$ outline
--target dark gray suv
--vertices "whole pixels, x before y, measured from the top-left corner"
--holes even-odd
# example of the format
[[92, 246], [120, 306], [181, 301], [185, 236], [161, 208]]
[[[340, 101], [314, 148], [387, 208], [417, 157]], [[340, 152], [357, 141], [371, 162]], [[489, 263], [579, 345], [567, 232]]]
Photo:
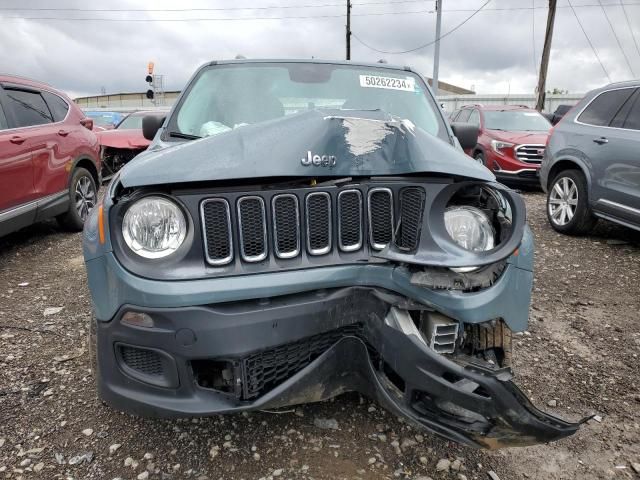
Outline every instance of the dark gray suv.
[[600, 217], [640, 231], [640, 80], [612, 84], [588, 93], [575, 108], [570, 111], [554, 129], [549, 141], [540, 171], [541, 186], [547, 193], [547, 214], [552, 227], [559, 232], [570, 234], [583, 234], [591, 230]]

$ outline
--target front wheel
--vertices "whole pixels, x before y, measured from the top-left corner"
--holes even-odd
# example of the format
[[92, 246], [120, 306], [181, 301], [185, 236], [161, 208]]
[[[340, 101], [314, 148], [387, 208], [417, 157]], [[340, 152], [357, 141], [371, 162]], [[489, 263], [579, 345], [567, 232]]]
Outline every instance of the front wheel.
[[558, 173], [551, 183], [547, 196], [547, 216], [552, 227], [559, 232], [572, 235], [581, 235], [586, 233], [594, 227], [597, 221], [593, 215], [589, 206], [586, 179], [580, 171], [574, 170], [566, 170]]
[[69, 189], [69, 210], [64, 214], [58, 217], [59, 223], [65, 228], [72, 231], [81, 231], [87, 218], [97, 203], [98, 195], [95, 181], [90, 172], [83, 168], [77, 168], [73, 174], [71, 183]]
[[482, 152], [478, 152], [475, 156], [474, 159], [480, 164], [484, 166], [486, 166], [485, 160], [484, 156]]

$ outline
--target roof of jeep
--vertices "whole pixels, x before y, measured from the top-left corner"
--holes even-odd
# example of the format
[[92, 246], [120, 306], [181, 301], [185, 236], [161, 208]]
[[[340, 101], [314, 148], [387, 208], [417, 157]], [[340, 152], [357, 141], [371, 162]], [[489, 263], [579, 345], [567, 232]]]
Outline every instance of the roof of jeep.
[[251, 63], [297, 63], [320, 64], [347, 65], [395, 70], [408, 71], [416, 73], [414, 70], [407, 66], [392, 65], [385, 63], [378, 63], [358, 62], [342, 60], [303, 59], [235, 59], [231, 60], [213, 60], [206, 65], [236, 64]]

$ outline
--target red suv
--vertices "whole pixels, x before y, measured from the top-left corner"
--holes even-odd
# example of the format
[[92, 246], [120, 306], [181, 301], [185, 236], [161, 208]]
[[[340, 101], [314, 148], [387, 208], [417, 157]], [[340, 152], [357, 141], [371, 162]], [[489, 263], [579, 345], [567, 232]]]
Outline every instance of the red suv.
[[67, 96], [45, 84], [13, 76], [0, 75], [0, 237], [6, 234], [47, 218], [56, 217], [63, 226], [71, 230], [81, 230], [89, 213], [96, 203], [100, 169], [99, 148], [95, 134], [90, 131], [93, 124]]
[[536, 110], [523, 106], [493, 105], [489, 106], [477, 105], [469, 105], [453, 113], [450, 118], [452, 122], [467, 122], [479, 126], [478, 144], [474, 149], [465, 152], [490, 169], [501, 182], [508, 184], [519, 184], [539, 186], [538, 173], [543, 157], [546, 143], [552, 127], [549, 121]]

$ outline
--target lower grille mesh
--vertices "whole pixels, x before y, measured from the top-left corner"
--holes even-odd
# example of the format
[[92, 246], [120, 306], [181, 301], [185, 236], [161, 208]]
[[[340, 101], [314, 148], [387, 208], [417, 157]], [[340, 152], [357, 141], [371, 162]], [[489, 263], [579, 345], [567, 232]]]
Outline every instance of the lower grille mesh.
[[408, 251], [416, 250], [419, 242], [423, 211], [425, 200], [425, 193], [423, 189], [418, 187], [408, 187], [401, 190], [400, 195], [400, 220], [398, 230], [395, 241], [398, 248]]
[[248, 400], [260, 396], [277, 386], [303, 369], [343, 337], [360, 335], [363, 327], [359, 323], [320, 334], [298, 341], [253, 354], [242, 360], [243, 384], [243, 399]]
[[118, 346], [123, 362], [130, 368], [146, 375], [153, 376], [162, 376], [164, 373], [162, 359], [159, 354], [151, 350], [143, 349], [121, 345]]

